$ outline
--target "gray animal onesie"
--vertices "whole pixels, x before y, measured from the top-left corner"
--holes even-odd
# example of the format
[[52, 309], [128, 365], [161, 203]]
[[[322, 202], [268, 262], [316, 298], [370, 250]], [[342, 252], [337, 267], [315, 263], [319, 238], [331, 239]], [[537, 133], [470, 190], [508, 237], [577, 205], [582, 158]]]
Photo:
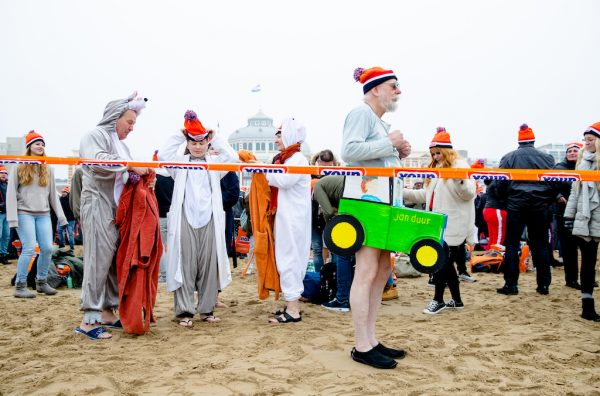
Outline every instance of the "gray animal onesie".
[[[122, 177], [127, 170], [126, 166], [83, 166], [81, 201], [80, 210], [82, 226], [85, 231], [84, 258], [84, 273], [81, 300], [81, 308], [84, 312], [84, 322], [88, 324], [101, 323], [101, 310], [106, 309], [115, 309], [118, 304], [118, 286], [116, 274], [115, 257], [119, 240], [119, 233], [114, 223], [117, 206], [115, 199], [115, 180]], [[87, 159], [106, 160], [129, 160], [119, 153], [116, 144], [110, 134], [116, 134], [116, 121], [129, 107], [130, 98], [108, 102], [104, 114], [97, 127], [82, 138], [80, 145], [80, 156]], [[129, 151], [123, 143], [121, 150], [125, 149], [130, 158]]]

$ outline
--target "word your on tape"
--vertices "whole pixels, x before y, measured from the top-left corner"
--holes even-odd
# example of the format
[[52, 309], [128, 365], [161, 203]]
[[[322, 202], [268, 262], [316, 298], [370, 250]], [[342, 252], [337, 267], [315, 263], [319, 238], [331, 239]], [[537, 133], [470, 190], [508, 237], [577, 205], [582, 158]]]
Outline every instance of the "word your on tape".
[[511, 180], [511, 176], [509, 173], [499, 172], [470, 172], [469, 177], [474, 180]]
[[42, 164], [42, 162], [38, 160], [14, 159], [16, 160], [0, 160], [0, 163], [11, 164]]
[[163, 162], [159, 164], [162, 168], [169, 169], [175, 169], [196, 170], [207, 170], [208, 168], [207, 164], [203, 163], [190, 163], [188, 164], [174, 163]]
[[240, 170], [247, 173], [269, 173], [282, 174], [287, 173], [287, 171], [286, 167], [272, 167], [266, 168], [266, 167], [244, 166], [240, 166]]
[[403, 178], [421, 178], [425, 179], [432, 178], [438, 178], [439, 176], [439, 172], [435, 171], [428, 171], [408, 170], [400, 170], [396, 172], [396, 177]]
[[123, 161], [108, 161], [88, 160], [81, 160], [80, 163], [81, 165], [90, 166], [119, 167], [123, 167], [127, 166], [127, 162]]
[[320, 168], [320, 174], [326, 176], [332, 175], [339, 176], [362, 176], [366, 174], [364, 168], [341, 168], [343, 169], [337, 168]]
[[542, 181], [557, 182], [571, 182], [580, 181], [581, 177], [577, 174], [565, 173], [557, 173], [555, 174], [545, 174], [539, 175], [538, 180]]

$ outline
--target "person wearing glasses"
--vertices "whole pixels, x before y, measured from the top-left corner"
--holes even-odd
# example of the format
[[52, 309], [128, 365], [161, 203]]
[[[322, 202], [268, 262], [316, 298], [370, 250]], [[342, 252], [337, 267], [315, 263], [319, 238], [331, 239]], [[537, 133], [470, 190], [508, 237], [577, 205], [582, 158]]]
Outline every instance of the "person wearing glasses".
[[[348, 114], [344, 125], [342, 147], [342, 158], [349, 166], [370, 167], [400, 167], [400, 159], [410, 155], [411, 146], [399, 130], [390, 131], [390, 125], [381, 119], [385, 113], [395, 111], [398, 99], [401, 92], [394, 72], [380, 67], [373, 67], [368, 69], [358, 68], [354, 71], [354, 79], [362, 84], [364, 96], [362, 103]], [[388, 369], [396, 367], [396, 360], [405, 357], [405, 351], [386, 347], [378, 341], [375, 331], [377, 317], [383, 291], [390, 274], [390, 252], [370, 247], [364, 246], [356, 254], [356, 264], [354, 277], [350, 293], [350, 303], [355, 335], [355, 345], [351, 352], [352, 360], [377, 368]]]

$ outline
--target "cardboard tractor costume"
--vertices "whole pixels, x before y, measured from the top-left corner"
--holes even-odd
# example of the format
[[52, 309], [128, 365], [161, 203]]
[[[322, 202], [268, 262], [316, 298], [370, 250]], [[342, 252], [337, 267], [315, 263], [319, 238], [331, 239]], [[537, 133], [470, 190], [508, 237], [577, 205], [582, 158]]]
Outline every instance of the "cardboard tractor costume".
[[380, 249], [408, 254], [413, 267], [422, 273], [435, 273], [442, 267], [446, 257], [443, 238], [447, 222], [447, 215], [439, 213], [407, 208], [402, 205], [402, 180], [382, 177], [364, 177], [346, 177], [343, 194], [338, 207], [338, 215], [329, 220], [324, 230], [324, 240], [327, 246], [334, 254], [350, 256], [357, 252], [363, 245]]

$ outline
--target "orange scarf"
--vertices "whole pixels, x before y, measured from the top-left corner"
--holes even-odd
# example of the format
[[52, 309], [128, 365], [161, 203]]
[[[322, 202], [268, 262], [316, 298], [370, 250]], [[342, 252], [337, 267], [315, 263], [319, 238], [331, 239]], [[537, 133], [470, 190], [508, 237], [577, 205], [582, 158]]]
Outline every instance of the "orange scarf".
[[[296, 143], [287, 147], [278, 154], [277, 154], [273, 160], [273, 164], [283, 164], [291, 157], [296, 153], [300, 151], [301, 145], [300, 143]], [[269, 211], [274, 215], [276, 211], [278, 203], [278, 188], [271, 185], [271, 197]]]

